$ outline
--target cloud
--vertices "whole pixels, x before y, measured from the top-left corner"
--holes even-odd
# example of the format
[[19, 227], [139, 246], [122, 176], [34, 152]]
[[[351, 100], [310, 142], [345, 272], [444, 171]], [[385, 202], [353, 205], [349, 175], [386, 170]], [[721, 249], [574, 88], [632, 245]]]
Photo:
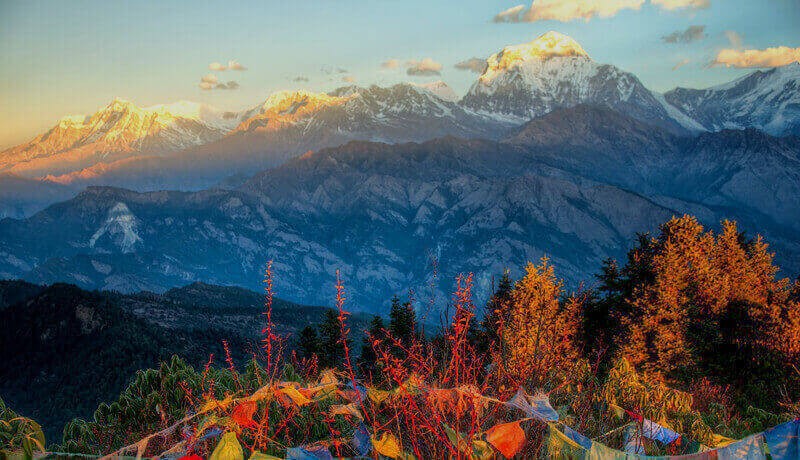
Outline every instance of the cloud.
[[507, 9], [499, 13], [494, 17], [493, 21], [498, 23], [509, 22], [524, 22], [520, 20], [521, 14], [525, 9], [525, 5], [518, 5]]
[[238, 89], [240, 85], [235, 81], [229, 81], [226, 83], [220, 83], [216, 85], [214, 89], [223, 90], [233, 90]]
[[580, 19], [586, 21], [596, 17], [610, 17], [625, 9], [639, 10], [646, 0], [535, 0], [528, 9], [523, 5], [514, 6], [499, 13], [494, 17], [493, 21], [502, 23], [533, 22], [544, 20], [554, 20], [564, 22]]
[[202, 77], [201, 78], [201, 82], [204, 83], [214, 84], [218, 83], [218, 78], [216, 75], [212, 74], [208, 74]]
[[455, 68], [461, 70], [467, 70], [472, 72], [482, 74], [485, 70], [487, 65], [486, 60], [478, 58], [471, 58], [460, 62], [454, 65]]
[[308, 82], [310, 81], [308, 77], [302, 76], [298, 76], [294, 78], [291, 80], [294, 82]]
[[320, 69], [322, 73], [328, 75], [335, 73], [336, 73], [342, 74], [350, 72], [346, 69], [341, 67], [336, 67], [324, 66]]
[[667, 43], [677, 44], [680, 43], [689, 43], [701, 40], [707, 36], [705, 33], [705, 25], [692, 25], [682, 31], [676, 31], [662, 37], [662, 40]]
[[342, 81], [346, 83], [352, 83], [356, 82], [356, 77], [349, 75], [342, 77]]
[[381, 63], [381, 67], [385, 69], [395, 69], [399, 67], [401, 63], [398, 59], [389, 59]]
[[675, 64], [672, 68], [673, 71], [675, 71], [688, 64], [691, 62], [689, 59], [682, 59], [682, 60]]
[[440, 75], [443, 65], [430, 58], [425, 58], [420, 61], [414, 60], [410, 60], [406, 62], [407, 67], [406, 74], [413, 76], [425, 76]]
[[767, 68], [783, 66], [796, 62], [800, 62], [800, 48], [791, 48], [783, 46], [767, 48], [762, 50], [750, 49], [743, 50], [737, 49], [724, 49], [719, 52], [716, 58], [712, 63], [712, 66], [722, 66], [740, 68]]
[[238, 89], [239, 85], [236, 81], [220, 82], [219, 81], [217, 76], [213, 74], [208, 74], [200, 78], [201, 80], [198, 86], [203, 90], [213, 90], [215, 89], [226, 90]]
[[246, 67], [241, 64], [236, 60], [230, 60], [228, 63], [228, 69], [236, 71], [243, 71], [247, 70], [247, 67]]
[[710, 7], [710, 0], [651, 0], [652, 4], [666, 10], [691, 9], [706, 9]]
[[724, 32], [724, 33], [730, 44], [733, 48], [737, 49], [741, 49], [743, 45], [743, 40], [742, 36], [738, 33], [732, 30], [728, 30]]
[[226, 66], [218, 62], [213, 62], [208, 65], [209, 70], [216, 71], [224, 71], [228, 68]]

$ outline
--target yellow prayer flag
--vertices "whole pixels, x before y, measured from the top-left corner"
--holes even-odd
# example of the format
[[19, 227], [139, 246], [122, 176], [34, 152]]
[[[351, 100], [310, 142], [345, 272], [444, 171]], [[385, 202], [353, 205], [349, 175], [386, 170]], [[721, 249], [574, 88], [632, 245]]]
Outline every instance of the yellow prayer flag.
[[389, 433], [383, 433], [378, 439], [373, 435], [371, 439], [373, 447], [377, 453], [392, 459], [397, 459], [401, 457], [401, 448], [399, 442], [395, 436]]
[[232, 396], [228, 395], [222, 400], [211, 399], [206, 402], [201, 409], [200, 413], [202, 413], [218, 409], [223, 410], [227, 409], [231, 405], [233, 401]]
[[208, 460], [244, 460], [244, 454], [242, 448], [237, 439], [235, 433], [231, 432], [227, 432], [222, 437], [219, 443], [210, 456]]
[[253, 452], [249, 458], [249, 460], [282, 460], [278, 457], [277, 457], [267, 454], [262, 453], [257, 451], [253, 451]]
[[367, 388], [367, 394], [370, 400], [374, 403], [379, 405], [385, 401], [392, 394], [388, 391], [375, 389], [376, 388]]
[[735, 440], [718, 434], [714, 434], [712, 440], [712, 447], [723, 447], [728, 445], [734, 442]]

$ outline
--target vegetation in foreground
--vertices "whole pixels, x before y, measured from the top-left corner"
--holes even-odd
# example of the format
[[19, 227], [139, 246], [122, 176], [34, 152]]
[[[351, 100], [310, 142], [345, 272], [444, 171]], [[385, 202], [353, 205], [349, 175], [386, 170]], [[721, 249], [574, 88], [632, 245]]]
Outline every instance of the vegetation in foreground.
[[[498, 455], [536, 457], [552, 446], [546, 424], [532, 417], [523, 421], [504, 406], [484, 404], [488, 398], [507, 402], [521, 386], [529, 392], [545, 391], [564, 425], [618, 449], [624, 444], [624, 429], [634, 420], [650, 419], [709, 447], [767, 428], [800, 415], [800, 285], [778, 277], [764, 241], [744, 238], [733, 223], [724, 222], [720, 233], [705, 231], [692, 217], [669, 220], [656, 237], [641, 236], [622, 266], [612, 260], [603, 265], [597, 289], [566, 294], [547, 259], [527, 267], [525, 277], [515, 282], [504, 276], [480, 323], [475, 315], [469, 275], [459, 279], [452, 301], [452, 321], [432, 339], [418, 328], [416, 303], [395, 301], [388, 324], [375, 317], [356, 360], [348, 328], [343, 285], [336, 283], [338, 313], [330, 313], [318, 328], [306, 328], [294, 339], [297, 352], [283, 353], [292, 343], [273, 331], [271, 317], [271, 273], [268, 277], [262, 346], [243, 369], [237, 369], [229, 352], [197, 371], [177, 357], [155, 369], [140, 372], [115, 402], [99, 406], [92, 420], [74, 420], [66, 426], [62, 442], [50, 450], [103, 455], [133, 444], [145, 456], [161, 454], [177, 445], [182, 453], [209, 457], [216, 446], [284, 457], [294, 446], [316, 446], [337, 456], [358, 455], [359, 430], [366, 429], [377, 452], [396, 458], [489, 458]], [[505, 423], [524, 434], [513, 450], [501, 451], [487, 443], [487, 430]], [[687, 447], [645, 442], [647, 454], [685, 453]], [[30, 432], [19, 429], [2, 440], [8, 449], [20, 450]], [[349, 385], [349, 390], [331, 390], [333, 381]]]

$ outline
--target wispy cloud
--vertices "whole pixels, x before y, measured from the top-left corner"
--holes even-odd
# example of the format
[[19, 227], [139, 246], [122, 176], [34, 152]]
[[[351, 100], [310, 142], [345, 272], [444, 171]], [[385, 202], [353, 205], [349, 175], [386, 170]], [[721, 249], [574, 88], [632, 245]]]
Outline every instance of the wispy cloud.
[[304, 76], [297, 76], [292, 79], [293, 82], [308, 82], [310, 81], [308, 77]]
[[225, 65], [218, 62], [213, 62], [209, 64], [208, 69], [214, 71], [224, 71], [228, 68]]
[[761, 50], [755, 49], [724, 49], [719, 52], [715, 60], [713, 61], [712, 66], [722, 66], [740, 68], [767, 68], [783, 66], [796, 62], [800, 62], [800, 48], [792, 48], [784, 46], [772, 47]]
[[349, 75], [342, 77], [342, 81], [346, 83], [353, 83], [357, 81], [356, 77]]
[[724, 31], [724, 33], [730, 44], [732, 48], [738, 49], [742, 48], [743, 44], [743, 39], [741, 35], [735, 31], [731, 30]]
[[216, 85], [214, 89], [221, 90], [234, 90], [239, 88], [240, 86], [238, 82], [234, 81], [229, 81], [226, 83], [220, 83]]
[[652, 4], [667, 10], [692, 9], [705, 9], [710, 7], [710, 0], [651, 0]]
[[639, 10], [646, 0], [536, 0], [528, 7], [521, 5], [514, 6], [499, 13], [494, 17], [493, 21], [502, 23], [533, 22], [544, 20], [553, 20], [565, 22], [581, 19], [587, 21], [595, 17], [612, 17], [622, 10], [627, 9]]
[[401, 63], [400, 60], [396, 59], [389, 59], [381, 63], [381, 68], [386, 69], [395, 69], [399, 67]]
[[522, 13], [527, 10], [525, 6], [521, 4], [507, 9], [502, 11], [495, 16], [493, 20], [498, 23], [507, 22], [522, 22], [521, 17]]
[[430, 58], [425, 58], [420, 61], [412, 60], [407, 61], [407, 68], [406, 73], [411, 76], [425, 76], [440, 75], [443, 65]]
[[348, 73], [347, 69], [340, 67], [336, 67], [324, 66], [321, 68], [321, 72], [326, 75], [331, 75], [329, 74], [337, 73], [341, 74]]
[[677, 63], [672, 67], [672, 71], [675, 71], [690, 63], [691, 61], [688, 59], [683, 59]]
[[667, 43], [676, 44], [685, 44], [701, 40], [707, 36], [705, 32], [706, 25], [692, 25], [682, 31], [676, 31], [662, 37], [662, 40]]
[[228, 63], [228, 69], [236, 71], [243, 71], [248, 70], [246, 69], [248, 68], [241, 64], [236, 60], [230, 60]]
[[478, 58], [471, 58], [460, 62], [454, 65], [455, 68], [461, 70], [465, 70], [480, 74], [484, 72], [487, 65], [486, 60]]

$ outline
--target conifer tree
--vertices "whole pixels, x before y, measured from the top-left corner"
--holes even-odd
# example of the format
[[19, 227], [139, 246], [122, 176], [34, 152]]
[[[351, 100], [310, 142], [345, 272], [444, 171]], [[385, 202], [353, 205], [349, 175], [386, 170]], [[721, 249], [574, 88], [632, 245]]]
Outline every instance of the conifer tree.
[[402, 343], [403, 346], [409, 346], [414, 340], [416, 336], [416, 314], [412, 305], [409, 301], [401, 303], [398, 297], [394, 296], [391, 302], [389, 330], [393, 337]]
[[329, 308], [325, 313], [323, 320], [319, 326], [319, 338], [320, 342], [319, 359], [320, 368], [333, 368], [341, 365], [344, 359], [344, 345], [341, 334], [341, 329], [337, 312]]
[[297, 347], [300, 357], [308, 359], [315, 355], [319, 356], [320, 350], [320, 340], [316, 328], [310, 325], [303, 328], [298, 335]]
[[359, 368], [364, 376], [371, 377], [373, 381], [379, 380], [379, 369], [377, 365], [377, 356], [373, 344], [374, 341], [381, 341], [384, 337], [384, 331], [385, 327], [382, 317], [375, 315], [371, 320], [369, 329], [362, 341], [361, 352], [359, 360]]
[[509, 319], [511, 294], [513, 289], [513, 282], [511, 278], [509, 270], [504, 270], [503, 274], [498, 283], [497, 288], [493, 294], [487, 302], [485, 309], [485, 315], [480, 325], [480, 329], [477, 333], [477, 340], [476, 347], [477, 351], [484, 354], [489, 352], [493, 346], [500, 344], [502, 336], [502, 332]]

